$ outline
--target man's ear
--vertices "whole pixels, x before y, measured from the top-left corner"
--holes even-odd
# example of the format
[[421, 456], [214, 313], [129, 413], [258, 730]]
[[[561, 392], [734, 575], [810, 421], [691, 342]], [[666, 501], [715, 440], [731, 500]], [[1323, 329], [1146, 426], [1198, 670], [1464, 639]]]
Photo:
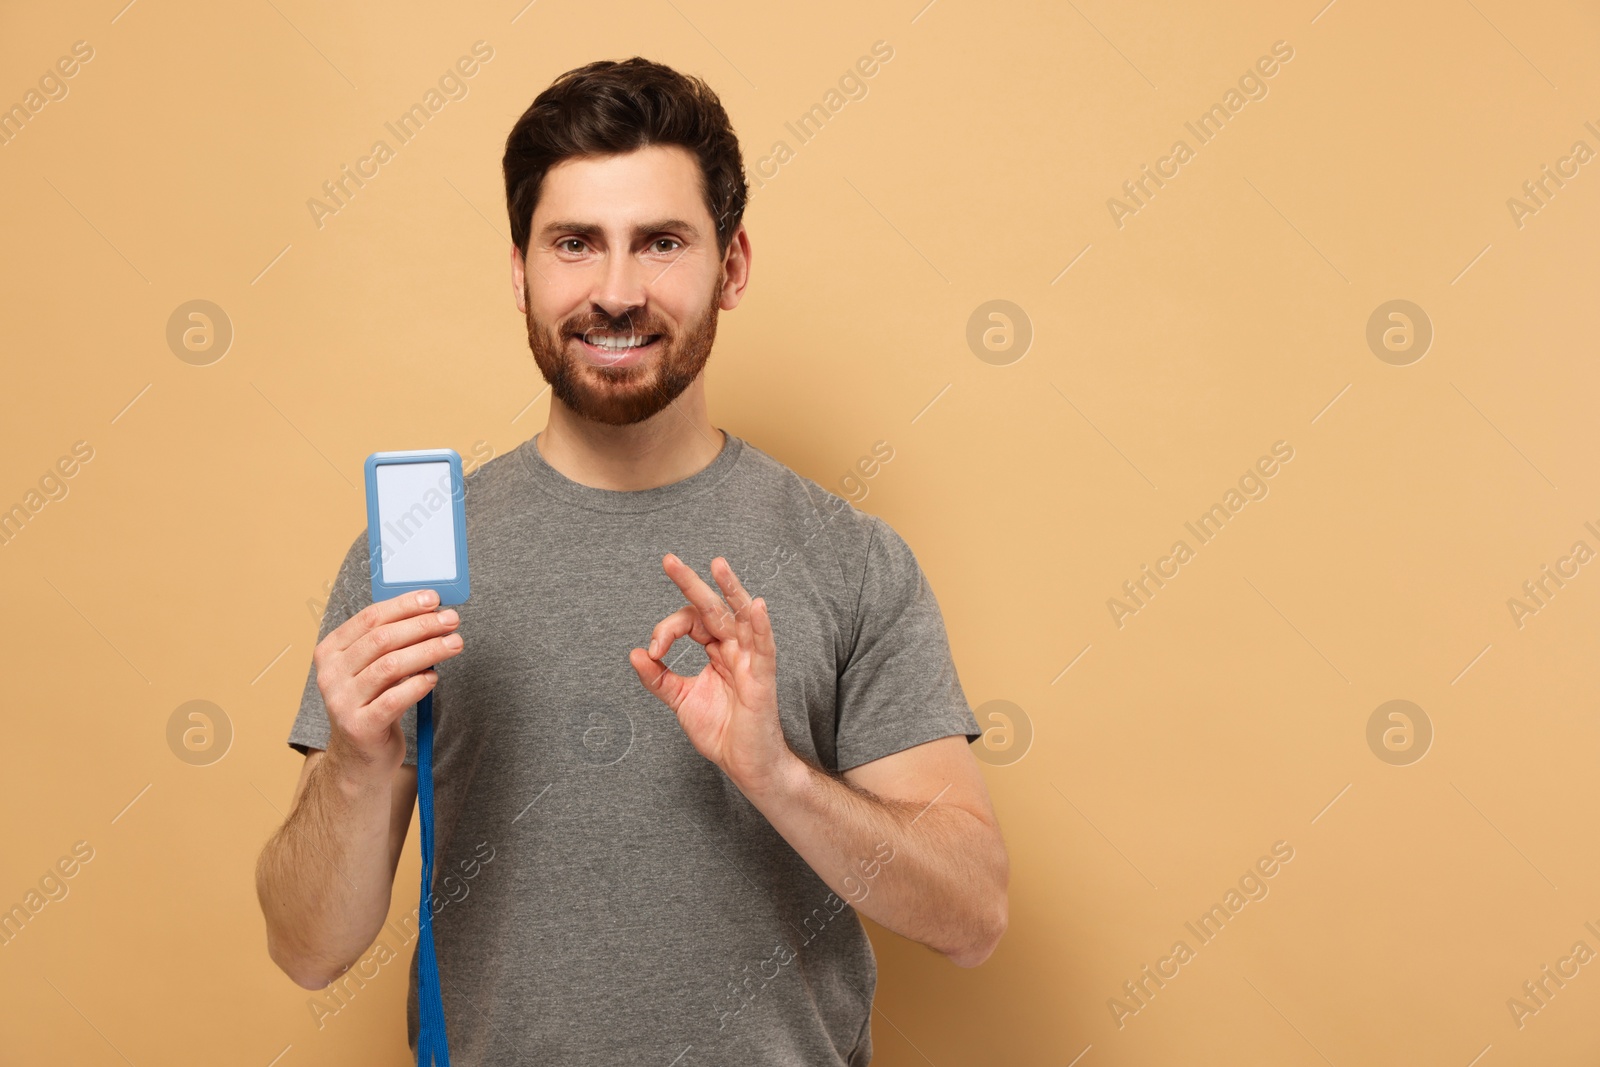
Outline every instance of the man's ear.
[[742, 298], [742, 294], [749, 281], [751, 262], [751, 248], [745, 225], [742, 221], [730, 242], [723, 261], [723, 281], [720, 291], [719, 306], [721, 310], [733, 310]]
[[526, 290], [525, 261], [520, 249], [513, 242], [510, 247], [510, 258], [514, 296], [518, 310], [525, 315], [527, 313]]

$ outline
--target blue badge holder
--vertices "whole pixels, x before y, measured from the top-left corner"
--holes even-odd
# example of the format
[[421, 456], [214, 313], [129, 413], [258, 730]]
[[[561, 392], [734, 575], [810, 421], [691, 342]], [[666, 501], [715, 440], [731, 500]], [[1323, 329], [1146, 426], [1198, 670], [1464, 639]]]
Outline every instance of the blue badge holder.
[[470, 593], [466, 540], [465, 489], [461, 458], [455, 450], [446, 448], [372, 453], [365, 463], [370, 575], [374, 603], [406, 592], [429, 589], [439, 592], [441, 607], [465, 603]]
[[[466, 545], [465, 486], [460, 455], [451, 449], [374, 452], [365, 462], [370, 574], [374, 603], [416, 590], [431, 589], [439, 593], [441, 606], [463, 604], [471, 594]], [[433, 704], [431, 691], [419, 700], [416, 713], [418, 802], [420, 811], [422, 860], [419, 909], [418, 970], [420, 1021], [416, 1051], [418, 1067], [450, 1067], [449, 1051], [431, 920], [434, 847], [433, 786]]]

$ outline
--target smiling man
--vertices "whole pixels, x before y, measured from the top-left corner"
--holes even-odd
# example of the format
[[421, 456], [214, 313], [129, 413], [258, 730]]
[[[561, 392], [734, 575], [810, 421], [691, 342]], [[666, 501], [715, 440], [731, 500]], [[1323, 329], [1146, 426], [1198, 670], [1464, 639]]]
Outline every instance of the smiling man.
[[[414, 940], [417, 918], [384, 923], [417, 795], [415, 702], [434, 694], [436, 843], [433, 927], [453, 1064], [866, 1065], [876, 963], [860, 914], [969, 968], [989, 957], [1007, 926], [1008, 857], [970, 742], [980, 735], [955, 671], [939, 606], [911, 550], [894, 530], [710, 421], [704, 379], [720, 312], [736, 308], [751, 277], [740, 147], [718, 98], [701, 82], [640, 58], [571, 70], [539, 95], [510, 132], [503, 161], [512, 236], [511, 277], [532, 352], [553, 394], [546, 429], [471, 474], [465, 506], [474, 595], [456, 612], [419, 593], [371, 604], [365, 531], [356, 537], [341, 567], [288, 743], [306, 755], [289, 818], [263, 850], [256, 874], [271, 957], [304, 988], [348, 987], [376, 943], [393, 952]], [[414, 1048], [420, 1019], [414, 956], [407, 1023]]]

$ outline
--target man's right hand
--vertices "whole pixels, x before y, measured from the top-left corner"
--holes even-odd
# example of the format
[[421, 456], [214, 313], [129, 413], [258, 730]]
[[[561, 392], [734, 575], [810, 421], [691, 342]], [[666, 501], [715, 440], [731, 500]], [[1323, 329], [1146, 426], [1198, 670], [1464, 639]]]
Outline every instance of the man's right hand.
[[330, 739], [326, 759], [339, 765], [342, 775], [390, 779], [404, 761], [405, 740], [400, 721], [405, 709], [416, 703], [437, 684], [437, 673], [429, 668], [462, 652], [463, 638], [455, 632], [460, 620], [455, 609], [434, 610], [439, 598], [435, 591], [409, 592], [364, 608], [331, 632], [318, 644], [313, 654], [317, 683], [330, 718]]

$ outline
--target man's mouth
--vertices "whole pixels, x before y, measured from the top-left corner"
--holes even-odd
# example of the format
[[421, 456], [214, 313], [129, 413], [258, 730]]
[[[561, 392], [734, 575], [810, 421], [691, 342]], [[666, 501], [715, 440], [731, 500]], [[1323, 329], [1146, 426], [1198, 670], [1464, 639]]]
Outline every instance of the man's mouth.
[[593, 362], [607, 366], [624, 366], [639, 362], [648, 354], [652, 353], [663, 335], [657, 334], [610, 334], [598, 331], [590, 331], [576, 339], [584, 352]]

